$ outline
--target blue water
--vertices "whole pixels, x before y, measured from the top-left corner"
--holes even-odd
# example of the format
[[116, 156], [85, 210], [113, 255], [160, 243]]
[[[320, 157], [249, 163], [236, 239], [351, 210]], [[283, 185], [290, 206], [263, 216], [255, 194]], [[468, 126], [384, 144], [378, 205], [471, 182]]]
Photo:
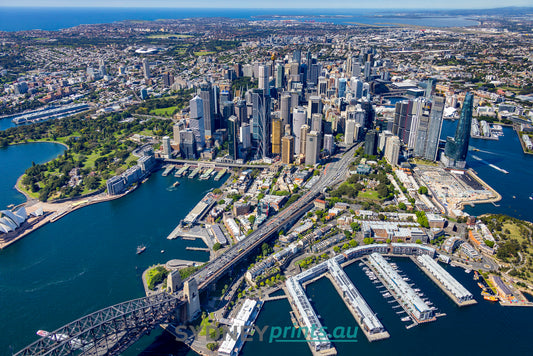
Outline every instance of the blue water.
[[[220, 186], [221, 182], [181, 179], [181, 185], [176, 189], [169, 189], [176, 179], [172, 176], [162, 177], [160, 172], [152, 175], [148, 181], [123, 198], [86, 207], [67, 215], [56, 222], [46, 225], [0, 252], [0, 355], [8, 355], [37, 339], [35, 332], [39, 329], [54, 330], [71, 321], [104, 307], [135, 298], [142, 297], [144, 293], [141, 281], [141, 273], [148, 267], [156, 263], [164, 263], [173, 258], [207, 261], [208, 252], [186, 250], [186, 246], [206, 247], [202, 241], [167, 240], [166, 237], [178, 223], [210, 189]], [[8, 161], [13, 172], [2, 169], [1, 184], [7, 187], [13, 187], [18, 173], [30, 166], [32, 160], [47, 161], [63, 151], [63, 145], [33, 143], [9, 147], [0, 151], [0, 165]], [[160, 344], [175, 348], [178, 343], [172, 343], [165, 337], [158, 337], [160, 332], [156, 330], [151, 337], [145, 338], [133, 347], [128, 355], [136, 355], [151, 344], [150, 350], [161, 350]], [[0, 187], [2, 206], [14, 201], [4, 194], [5, 189]], [[136, 246], [144, 243], [148, 248], [142, 255], [136, 255]], [[168, 350], [164, 353], [156, 351], [151, 354], [170, 354]]]
[[[486, 213], [501, 213], [533, 222], [533, 200], [528, 199], [533, 192], [533, 155], [527, 155], [523, 153], [518, 136], [511, 127], [503, 127], [504, 136], [497, 141], [478, 139], [470, 139], [470, 148], [476, 148], [481, 151], [469, 151], [467, 158], [467, 165], [478, 173], [478, 176], [502, 195], [502, 200], [496, 203], [497, 206], [490, 204], [479, 204], [474, 207], [466, 206], [465, 211], [470, 214], [479, 215]], [[441, 138], [454, 135], [458, 121], [444, 120]], [[492, 164], [510, 172], [505, 174], [487, 165]], [[474, 159], [473, 155], [483, 159], [483, 161]]]
[[51, 160], [61, 154], [67, 147], [56, 143], [35, 143], [33, 144], [25, 144], [8, 146], [0, 149], [0, 167], [2, 167], [2, 176], [0, 179], [0, 210], [5, 209], [7, 205], [13, 204], [18, 205], [26, 200], [23, 194], [19, 193], [14, 187], [17, 179], [24, 173], [25, 169], [31, 166], [33, 162], [40, 164]]
[[[380, 10], [356, 9], [228, 9], [203, 8], [201, 9], [157, 8], [24, 8], [0, 8], [0, 31], [17, 31], [37, 29], [48, 30], [57, 30], [85, 24], [109, 23], [126, 20], [142, 20], [175, 19], [206, 17], [225, 17], [230, 18], [253, 19], [257, 16], [274, 16], [278, 15], [291, 16], [301, 21], [310, 21], [327, 22], [341, 24], [352, 22], [368, 24], [389, 24], [398, 23], [425, 26], [443, 27], [458, 26], [474, 26], [478, 22], [459, 17], [407, 18], [379, 17], [368, 17]], [[340, 18], [330, 17], [329, 16], [340, 15], [347, 16]]]

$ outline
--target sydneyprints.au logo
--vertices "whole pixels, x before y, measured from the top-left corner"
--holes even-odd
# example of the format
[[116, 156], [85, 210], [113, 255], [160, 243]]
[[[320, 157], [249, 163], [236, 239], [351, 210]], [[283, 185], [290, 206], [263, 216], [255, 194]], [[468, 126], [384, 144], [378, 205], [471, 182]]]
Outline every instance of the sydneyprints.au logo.
[[225, 340], [229, 337], [234, 340], [239, 340], [242, 342], [251, 341], [257, 338], [258, 342], [269, 342], [267, 343], [280, 342], [292, 343], [299, 342], [357, 342], [358, 327], [346, 326], [338, 326], [332, 329], [324, 326], [307, 328], [308, 327], [280, 326], [273, 326], [267, 325], [263, 327], [242, 325], [238, 326], [224, 326], [220, 327], [206, 326], [205, 331], [199, 326], [196, 327], [192, 325], [187, 326], [183, 325], [179, 325], [175, 329], [176, 340], [183, 343], [192, 337], [196, 339], [203, 336], [208, 341]]

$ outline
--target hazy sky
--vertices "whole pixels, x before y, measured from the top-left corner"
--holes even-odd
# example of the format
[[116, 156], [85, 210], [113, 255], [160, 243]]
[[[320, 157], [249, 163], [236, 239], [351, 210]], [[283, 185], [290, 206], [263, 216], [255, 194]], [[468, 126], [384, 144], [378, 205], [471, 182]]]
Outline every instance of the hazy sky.
[[194, 1], [176, 0], [15, 0], [0, 0], [0, 6], [53, 6], [70, 7], [74, 6], [83, 7], [174, 7], [181, 8], [186, 7], [199, 8], [203, 7], [220, 8], [342, 8], [390, 8], [395, 9], [399, 8], [436, 9], [453, 9], [466, 8], [470, 9], [481, 8], [491, 8], [509, 6], [533, 6], [533, 0], [459, 0], [439, 0], [435, 1], [421, 0], [407, 0], [403, 1], [393, 0], [331, 0], [327, 1], [321, 0], [273, 0], [261, 1], [239, 0], [198, 0]]

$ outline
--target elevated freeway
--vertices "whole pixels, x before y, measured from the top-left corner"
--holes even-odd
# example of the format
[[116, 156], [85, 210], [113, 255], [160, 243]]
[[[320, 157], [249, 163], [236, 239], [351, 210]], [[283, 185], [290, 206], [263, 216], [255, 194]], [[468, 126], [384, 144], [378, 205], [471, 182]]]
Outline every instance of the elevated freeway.
[[349, 148], [344, 154], [339, 157], [334, 157], [335, 161], [327, 164], [318, 182], [306, 193], [298, 200], [287, 208], [270, 219], [258, 229], [243, 240], [229, 248], [224, 254], [211, 261], [202, 269], [189, 278], [195, 278], [199, 286], [199, 290], [204, 289], [223, 275], [233, 266], [239, 263], [251, 252], [286, 226], [295, 222], [312, 207], [313, 200], [322, 193], [327, 188], [335, 185], [343, 180], [346, 176], [350, 163], [353, 159], [355, 151], [361, 144]]
[[[187, 306], [183, 298], [183, 289], [174, 294], [162, 293], [121, 303], [95, 312], [70, 323], [54, 331], [21, 350], [15, 356], [40, 355], [119, 355], [144, 335], [148, 333], [159, 324], [176, 322]], [[327, 164], [318, 182], [306, 193], [286, 209], [274, 216], [245, 239], [229, 248], [224, 254], [211, 261], [203, 268], [190, 277], [197, 281], [199, 290], [205, 290], [235, 265], [239, 263], [255, 249], [285, 226], [294, 223], [312, 207], [314, 199], [327, 188], [341, 182], [345, 177], [357, 146], [353, 146], [344, 153], [334, 157], [335, 161]]]

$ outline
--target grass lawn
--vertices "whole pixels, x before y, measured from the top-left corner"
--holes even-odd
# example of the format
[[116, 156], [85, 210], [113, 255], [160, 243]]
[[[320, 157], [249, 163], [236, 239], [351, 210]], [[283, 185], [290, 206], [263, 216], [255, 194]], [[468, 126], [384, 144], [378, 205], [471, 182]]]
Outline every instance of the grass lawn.
[[39, 192], [35, 192], [35, 193], [30, 190], [26, 190], [24, 186], [19, 181], [19, 184], [17, 186], [19, 189], [27, 194], [32, 198], [34, 199], [38, 199], [39, 197]]
[[150, 113], [151, 114], [159, 116], [171, 117], [175, 110], [176, 110], [180, 107], [176, 106], [172, 106], [172, 107], [163, 108], [155, 109], [151, 110]]
[[211, 51], [204, 51], [206, 50], [202, 51], [194, 52], [194, 55], [197, 56], [202, 56], [207, 55], [214, 54], [217, 52]]
[[377, 192], [373, 190], [368, 190], [364, 191], [360, 191], [358, 194], [358, 198], [368, 199], [373, 200], [382, 200], [379, 197]]

